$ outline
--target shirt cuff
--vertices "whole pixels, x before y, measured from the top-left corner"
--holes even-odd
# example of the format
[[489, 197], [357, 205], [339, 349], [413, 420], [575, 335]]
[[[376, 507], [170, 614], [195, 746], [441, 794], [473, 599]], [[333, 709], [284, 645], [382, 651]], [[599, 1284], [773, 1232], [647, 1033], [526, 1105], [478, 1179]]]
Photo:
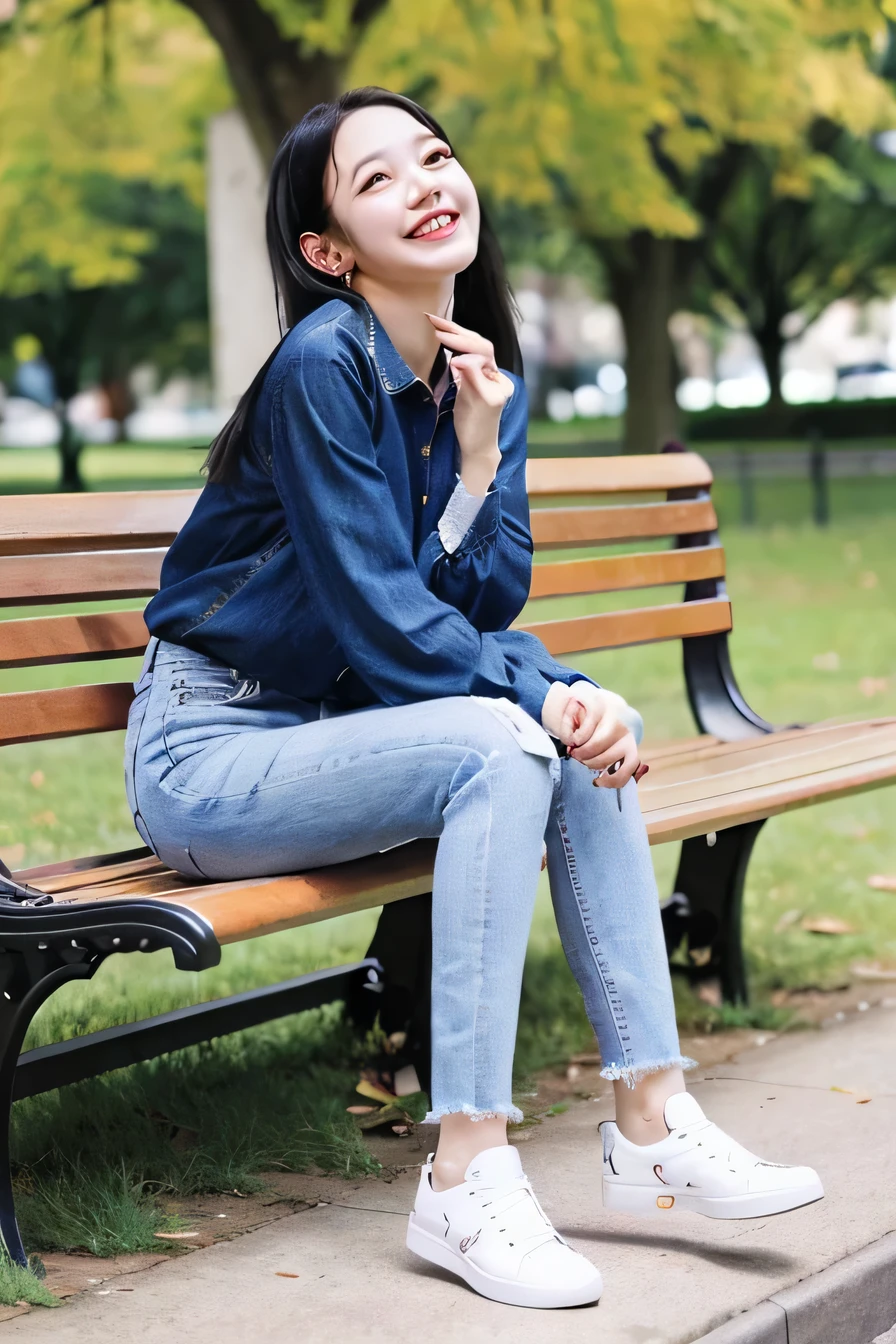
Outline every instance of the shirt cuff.
[[487, 496], [475, 496], [469, 493], [458, 474], [457, 484], [437, 524], [442, 547], [450, 554], [456, 550], [478, 513]]

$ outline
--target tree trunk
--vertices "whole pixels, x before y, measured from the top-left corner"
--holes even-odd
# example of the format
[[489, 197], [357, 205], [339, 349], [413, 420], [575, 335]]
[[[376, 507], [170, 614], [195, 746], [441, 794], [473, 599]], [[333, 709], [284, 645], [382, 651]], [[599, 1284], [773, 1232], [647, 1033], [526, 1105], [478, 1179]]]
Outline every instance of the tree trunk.
[[609, 281], [611, 296], [620, 313], [626, 340], [627, 407], [622, 450], [627, 453], [651, 453], [659, 451], [665, 442], [678, 435], [679, 411], [675, 397], [675, 364], [668, 324], [676, 305], [676, 241], [640, 232], [632, 235], [624, 253], [603, 253]]
[[80, 472], [80, 456], [83, 445], [83, 441], [68, 417], [66, 403], [60, 399], [55, 407], [60, 426], [60, 438], [58, 446], [61, 460], [61, 471], [58, 489], [62, 492], [80, 492], [85, 490], [85, 485]]
[[[284, 37], [270, 13], [254, 0], [180, 0], [201, 20], [222, 53], [234, 91], [264, 163], [269, 165], [284, 134], [316, 103], [333, 100], [342, 90], [342, 74], [348, 54], [336, 58], [317, 51], [303, 58], [296, 39]], [[355, 27], [362, 30], [384, 4], [386, 0], [357, 0], [352, 16]]]
[[780, 331], [780, 320], [776, 314], [768, 318], [761, 327], [752, 332], [759, 348], [767, 376], [770, 390], [768, 407], [778, 408], [784, 405], [781, 387], [782, 367], [782, 356], [786, 342]]

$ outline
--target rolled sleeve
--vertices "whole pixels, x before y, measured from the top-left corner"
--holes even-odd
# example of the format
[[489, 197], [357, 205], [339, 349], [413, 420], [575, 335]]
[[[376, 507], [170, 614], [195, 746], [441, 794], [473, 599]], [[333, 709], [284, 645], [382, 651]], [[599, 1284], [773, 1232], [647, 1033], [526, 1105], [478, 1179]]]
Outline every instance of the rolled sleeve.
[[437, 524], [440, 540], [445, 551], [450, 554], [456, 551], [480, 510], [488, 495], [476, 496], [467, 491], [462, 479], [458, 476], [456, 486]]
[[533, 552], [525, 474], [528, 409], [526, 386], [521, 376], [508, 374], [514, 382], [514, 390], [502, 409], [498, 430], [500, 459], [495, 479], [456, 548], [448, 552], [437, 528], [424, 541], [417, 560], [418, 569], [429, 589], [465, 614], [478, 631], [504, 631], [520, 613], [529, 595]]

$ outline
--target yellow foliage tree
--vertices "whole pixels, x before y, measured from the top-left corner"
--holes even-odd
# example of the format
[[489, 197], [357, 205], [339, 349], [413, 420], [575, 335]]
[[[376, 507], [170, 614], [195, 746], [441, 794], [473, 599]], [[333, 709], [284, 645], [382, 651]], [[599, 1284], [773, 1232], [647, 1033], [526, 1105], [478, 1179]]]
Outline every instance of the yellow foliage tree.
[[875, 0], [548, 0], [495, 0], [473, 7], [457, 0], [394, 0], [371, 26], [349, 70], [352, 82], [427, 87], [427, 104], [446, 126], [460, 128], [458, 143], [468, 172], [499, 199], [522, 203], [572, 227], [601, 256], [611, 296], [622, 314], [628, 349], [629, 405], [625, 439], [630, 451], [655, 451], [678, 425], [668, 318], [685, 301], [694, 266], [734, 178], [744, 146], [766, 146], [777, 151], [781, 192], [809, 191], [818, 163], [811, 146], [811, 127], [822, 117], [860, 136], [896, 124], [896, 101], [874, 65], [886, 42], [886, 22]]
[[[204, 128], [206, 116], [231, 100], [218, 53], [199, 25], [174, 4], [135, 2], [118, 11], [90, 12], [72, 23], [70, 7], [57, 0], [32, 0], [0, 33], [0, 339], [4, 345], [24, 330], [37, 333], [53, 370], [61, 429], [62, 489], [78, 489], [80, 441], [67, 418], [66, 404], [79, 388], [84, 361], [90, 354], [116, 387], [129, 350], [147, 349], [163, 329], [173, 328], [189, 306], [201, 311], [205, 276], [195, 243], [182, 259], [179, 273], [170, 251], [160, 266], [161, 249], [196, 234], [195, 217], [204, 197]], [[150, 265], [155, 276], [179, 274], [173, 299], [160, 292], [154, 305], [148, 292], [133, 298]]]
[[15, 296], [64, 282], [79, 288], [130, 281], [139, 273], [138, 259], [152, 241], [146, 230], [114, 225], [96, 214], [89, 202], [91, 184], [102, 177], [125, 181], [150, 180], [159, 186], [177, 186], [199, 204], [204, 198], [203, 119], [230, 102], [218, 52], [199, 26], [168, 0], [134, 0], [115, 17], [108, 9], [71, 21], [72, 6], [64, 0], [32, 0], [0, 32], [0, 292]]

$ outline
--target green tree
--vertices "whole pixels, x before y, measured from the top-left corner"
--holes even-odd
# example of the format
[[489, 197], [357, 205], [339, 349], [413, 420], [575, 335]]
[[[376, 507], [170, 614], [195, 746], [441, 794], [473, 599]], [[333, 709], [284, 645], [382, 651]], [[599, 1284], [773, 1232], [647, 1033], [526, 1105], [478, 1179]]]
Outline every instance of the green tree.
[[[179, 371], [202, 374], [208, 365], [208, 327], [204, 215], [176, 186], [161, 190], [146, 182], [127, 183], [101, 177], [90, 184], [97, 214], [126, 228], [138, 219], [149, 240], [135, 276], [128, 282], [75, 286], [64, 272], [54, 274], [48, 286], [13, 296], [0, 294], [0, 349], [10, 350], [16, 338], [26, 333], [36, 337], [52, 370], [56, 389], [56, 412], [60, 425], [60, 489], [73, 492], [83, 488], [79, 464], [83, 441], [67, 415], [67, 403], [88, 382], [102, 384], [115, 408], [116, 393], [136, 365], [148, 360], [163, 375]], [[121, 404], [122, 417], [130, 407]]]
[[218, 54], [196, 23], [175, 4], [134, 2], [114, 35], [109, 11], [90, 13], [71, 23], [71, 7], [57, 0], [33, 0], [0, 32], [0, 340], [7, 346], [22, 331], [37, 335], [54, 370], [59, 400], [63, 489], [80, 489], [79, 441], [64, 413], [65, 402], [78, 391], [85, 375], [117, 379], [138, 359], [177, 360], [194, 368], [205, 340], [206, 313], [203, 228], [205, 115], [227, 105], [228, 93]]
[[896, 276], [896, 235], [892, 226], [896, 201], [896, 163], [877, 149], [872, 141], [859, 139], [832, 123], [820, 120], [811, 132], [815, 153], [797, 174], [789, 170], [777, 152], [752, 148], [743, 156], [738, 173], [720, 213], [717, 227], [702, 255], [691, 304], [723, 319], [733, 311], [743, 320], [757, 343], [769, 381], [771, 406], [781, 405], [781, 363], [785, 340], [781, 325], [788, 315], [799, 311], [807, 325], [833, 300], [848, 297], [863, 300], [892, 293]]

